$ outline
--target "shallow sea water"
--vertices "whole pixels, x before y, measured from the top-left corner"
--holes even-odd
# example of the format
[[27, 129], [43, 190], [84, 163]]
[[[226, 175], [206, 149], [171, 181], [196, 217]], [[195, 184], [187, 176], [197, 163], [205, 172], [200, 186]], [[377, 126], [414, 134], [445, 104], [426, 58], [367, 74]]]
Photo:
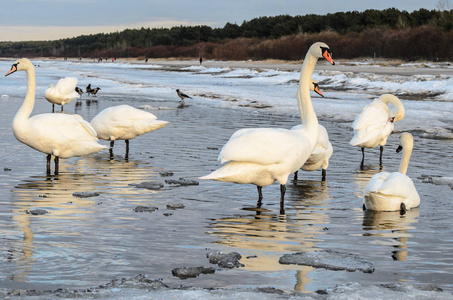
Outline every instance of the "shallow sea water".
[[[365, 169], [360, 168], [361, 153], [359, 148], [350, 146], [351, 130], [321, 121], [328, 131], [334, 150], [325, 182], [320, 182], [321, 172], [299, 172], [299, 181], [288, 181], [284, 210], [280, 211], [278, 183], [264, 188], [262, 205], [257, 204], [257, 191], [255, 186], [200, 180], [199, 185], [183, 186], [168, 184], [164, 180], [184, 178], [193, 181], [219, 167], [217, 156], [222, 146], [236, 129], [247, 127], [277, 127], [290, 128], [299, 122], [297, 118], [262, 115], [249, 110], [235, 110], [216, 108], [191, 103], [189, 98], [184, 108], [177, 108], [178, 102], [128, 96], [128, 104], [137, 107], [146, 104], [170, 109], [152, 110], [159, 119], [169, 121], [169, 126], [131, 140], [129, 159], [124, 158], [125, 146], [123, 141], [116, 141], [113, 160], [106, 151], [84, 157], [60, 160], [60, 175], [45, 175], [46, 156], [18, 142], [12, 134], [11, 123], [14, 114], [22, 103], [23, 97], [0, 98], [0, 125], [2, 162], [0, 166], [0, 288], [10, 290], [43, 290], [63, 288], [75, 289], [93, 287], [115, 279], [143, 274], [175, 287], [179, 286], [236, 288], [269, 286], [290, 292], [310, 292], [352, 282], [368, 285], [388, 283], [403, 283], [417, 286], [431, 284], [453, 293], [453, 209], [451, 203], [453, 190], [447, 185], [438, 185], [422, 180], [424, 175], [449, 177], [453, 168], [453, 141], [415, 138], [408, 174], [413, 179], [421, 198], [421, 206], [403, 215], [399, 213], [369, 213], [362, 210], [362, 193], [370, 177], [379, 171], [378, 149], [366, 150]], [[373, 274], [321, 269], [306, 266], [282, 265], [277, 261], [284, 253], [328, 249], [359, 256], [375, 265]], [[216, 273], [183, 280], [173, 276], [171, 270], [178, 267], [212, 266], [205, 255], [210, 251], [239, 252], [245, 267], [234, 269], [217, 269]], [[95, 100], [84, 95], [77, 105], [73, 103], [66, 106], [67, 112], [80, 114], [88, 121], [106, 107], [125, 103], [121, 98], [102, 94]], [[384, 152], [384, 171], [397, 171], [401, 156], [395, 152], [398, 143], [398, 133], [390, 136]], [[143, 182], [157, 182], [165, 185], [161, 190], [150, 190], [131, 186]], [[34, 113], [50, 111], [51, 105], [43, 99], [37, 99]], [[99, 196], [84, 198], [73, 196], [74, 192], [97, 192]], [[154, 212], [134, 212], [137, 206], [158, 207]], [[185, 208], [173, 210], [167, 208], [167, 204], [183, 204]], [[47, 210], [43, 216], [26, 213], [37, 209]]]

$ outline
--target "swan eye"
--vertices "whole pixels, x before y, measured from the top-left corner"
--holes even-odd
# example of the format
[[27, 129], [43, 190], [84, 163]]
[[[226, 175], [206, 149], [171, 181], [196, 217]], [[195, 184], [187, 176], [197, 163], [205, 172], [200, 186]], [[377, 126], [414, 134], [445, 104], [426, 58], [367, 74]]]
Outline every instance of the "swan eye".
[[392, 123], [394, 122], [395, 117], [391, 117], [391, 119], [390, 117], [388, 121]]

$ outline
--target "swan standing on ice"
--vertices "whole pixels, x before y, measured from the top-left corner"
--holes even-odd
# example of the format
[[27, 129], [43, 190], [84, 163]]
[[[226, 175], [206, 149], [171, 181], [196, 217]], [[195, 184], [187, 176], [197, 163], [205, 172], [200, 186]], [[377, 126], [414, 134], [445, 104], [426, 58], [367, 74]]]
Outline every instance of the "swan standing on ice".
[[324, 57], [332, 64], [331, 51], [325, 43], [317, 42], [311, 46], [305, 57], [302, 68], [298, 93], [298, 104], [304, 126], [299, 129], [292, 130], [276, 128], [262, 128], [242, 129], [235, 132], [223, 147], [218, 158], [225, 165], [208, 175], [199, 178], [238, 183], [250, 183], [256, 185], [258, 190], [259, 200], [262, 200], [262, 187], [272, 184], [276, 179], [280, 184], [281, 195], [280, 202], [281, 211], [283, 207], [288, 176], [300, 168], [308, 159], [316, 145], [318, 138], [318, 121], [311, 102], [310, 91], [311, 77], [318, 59]]
[[403, 151], [401, 160], [398, 172], [388, 173], [390, 172], [381, 172], [374, 175], [367, 184], [364, 197], [364, 209], [379, 211], [405, 211], [415, 207], [418, 207], [420, 203], [420, 198], [415, 187], [413, 182], [406, 174], [413, 147], [413, 136], [409, 133], [405, 132], [400, 135], [399, 146], [397, 152]]
[[7, 76], [17, 71], [25, 71], [27, 75], [27, 91], [25, 99], [22, 105], [16, 114], [13, 121], [13, 132], [16, 139], [34, 149], [47, 154], [47, 172], [50, 173], [50, 163], [51, 155], [55, 156], [55, 174], [58, 174], [59, 166], [59, 158], [67, 158], [75, 156], [81, 156], [100, 151], [107, 148], [97, 142], [96, 133], [92, 126], [78, 115], [58, 114], [54, 114], [50, 113], [40, 114], [30, 117], [35, 102], [36, 80], [34, 68], [31, 62], [27, 59], [19, 59], [13, 64], [11, 70], [4, 76]]
[[80, 94], [76, 91], [77, 87], [77, 78], [73, 77], [67, 77], [60, 79], [56, 85], [54, 84], [49, 85], [49, 88], [45, 92], [45, 97], [52, 105], [52, 114], [54, 111], [54, 105], [56, 104], [61, 105], [61, 111], [63, 111], [63, 105], [68, 103], [76, 99], [76, 98], [80, 98]]
[[[363, 167], [365, 155], [364, 148], [374, 148], [380, 145], [380, 157], [379, 162], [382, 167], [382, 156], [383, 150], [389, 136], [393, 130], [395, 122], [399, 121], [404, 118], [405, 112], [403, 104], [396, 96], [389, 94], [383, 94], [380, 98], [376, 99], [370, 104], [364, 107], [361, 113], [356, 118], [352, 125], [354, 131], [354, 135], [350, 142], [351, 146], [357, 146], [361, 147], [362, 153], [362, 159], [361, 166]], [[392, 112], [388, 105], [390, 102], [395, 108], [395, 113]]]
[[110, 156], [113, 156], [113, 148], [115, 140], [125, 140], [126, 146], [126, 158], [128, 157], [129, 149], [129, 140], [141, 135], [162, 128], [170, 122], [158, 120], [156, 116], [148, 112], [126, 105], [120, 105], [113, 107], [108, 107], [95, 116], [90, 123], [96, 131], [99, 138], [105, 140], [110, 140]]
[[[328, 132], [323, 125], [319, 124], [318, 141], [312, 153], [305, 163], [300, 169], [306, 171], [314, 171], [322, 167], [322, 181], [325, 181], [326, 177], [326, 171], [329, 164], [329, 160], [333, 153], [333, 148], [329, 140]], [[310, 90], [312, 90], [319, 94], [320, 96], [325, 97], [319, 89], [319, 85], [312, 79], [312, 85], [310, 85]], [[291, 130], [296, 130], [302, 128], [304, 124], [300, 124], [291, 128]], [[298, 180], [298, 170], [294, 174], [294, 180]]]

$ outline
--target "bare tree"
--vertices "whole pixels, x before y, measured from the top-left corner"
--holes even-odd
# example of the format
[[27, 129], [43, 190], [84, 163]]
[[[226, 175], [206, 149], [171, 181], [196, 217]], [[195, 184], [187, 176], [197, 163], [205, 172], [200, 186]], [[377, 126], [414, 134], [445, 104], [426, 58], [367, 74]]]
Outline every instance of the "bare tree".
[[442, 11], [450, 11], [452, 8], [453, 7], [450, 0], [439, 0], [437, 4], [436, 3], [437, 10]]

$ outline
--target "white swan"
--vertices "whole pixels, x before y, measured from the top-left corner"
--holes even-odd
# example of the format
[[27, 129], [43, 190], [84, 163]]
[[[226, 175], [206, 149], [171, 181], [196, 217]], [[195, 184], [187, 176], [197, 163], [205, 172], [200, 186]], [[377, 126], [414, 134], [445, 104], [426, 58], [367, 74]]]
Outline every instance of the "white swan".
[[[304, 171], [313, 171], [318, 170], [321, 166], [322, 172], [322, 181], [325, 181], [326, 177], [326, 171], [329, 165], [329, 160], [333, 153], [333, 148], [330, 142], [327, 130], [326, 131], [325, 127], [319, 124], [318, 136], [318, 140], [316, 145], [312, 153], [305, 163], [300, 169]], [[295, 126], [290, 130], [298, 129], [299, 127], [303, 127], [303, 124]], [[294, 174], [294, 180], [297, 180], [297, 170]]]
[[[352, 125], [354, 131], [354, 135], [350, 142], [351, 146], [357, 146], [361, 147], [362, 153], [362, 161], [361, 165], [363, 166], [365, 154], [364, 153], [364, 148], [374, 148], [380, 145], [380, 166], [382, 166], [382, 155], [384, 146], [394, 127], [394, 123], [404, 118], [405, 112], [403, 104], [396, 96], [389, 94], [383, 94], [380, 98], [376, 99], [370, 104], [364, 107], [361, 113], [356, 118]], [[395, 108], [395, 112], [394, 114], [387, 104], [391, 103]]]
[[281, 208], [283, 204], [288, 176], [300, 168], [312, 153], [318, 138], [318, 121], [311, 102], [310, 93], [311, 76], [318, 59], [323, 57], [333, 64], [329, 47], [324, 43], [317, 42], [311, 46], [305, 57], [302, 68], [298, 93], [298, 103], [302, 121], [304, 125], [301, 129], [292, 130], [276, 128], [262, 128], [242, 129], [235, 132], [223, 147], [218, 158], [221, 162], [226, 164], [212, 173], [199, 178], [238, 183], [250, 183], [257, 186], [260, 201], [262, 197], [262, 187], [272, 184], [276, 180], [281, 184]]
[[374, 175], [369, 181], [366, 187], [364, 197], [364, 208], [369, 210], [384, 211], [405, 211], [415, 207], [418, 207], [420, 203], [420, 198], [415, 187], [413, 182], [406, 174], [413, 146], [413, 136], [409, 133], [406, 132], [401, 134], [399, 145], [397, 152], [403, 151], [401, 160], [398, 172], [388, 173], [390, 172], [381, 172]]
[[128, 157], [129, 147], [129, 140], [141, 135], [162, 128], [170, 122], [158, 120], [156, 116], [148, 112], [126, 105], [120, 105], [113, 107], [109, 107], [103, 110], [91, 120], [91, 124], [96, 131], [99, 138], [101, 139], [110, 141], [110, 146], [111, 156], [115, 140], [125, 140], [126, 144], [126, 157]]
[[52, 105], [52, 112], [54, 112], [54, 105], [56, 104], [61, 105], [61, 111], [63, 111], [63, 105], [68, 103], [76, 99], [76, 98], [80, 98], [80, 94], [76, 91], [78, 79], [74, 77], [66, 77], [61, 79], [60, 79], [56, 85], [54, 84], [49, 85], [49, 88], [45, 92], [45, 97]]
[[11, 69], [5, 76], [7, 76], [17, 71], [25, 71], [27, 75], [27, 92], [24, 102], [16, 114], [13, 121], [13, 132], [16, 139], [34, 149], [47, 154], [47, 171], [50, 172], [50, 163], [51, 155], [55, 155], [55, 174], [58, 174], [59, 158], [67, 158], [75, 156], [81, 156], [100, 151], [107, 148], [97, 142], [96, 133], [90, 124], [82, 119], [79, 115], [55, 114], [50, 113], [40, 114], [30, 117], [35, 102], [36, 82], [34, 67], [28, 59], [19, 59], [13, 65]]
[[[318, 141], [312, 153], [305, 163], [300, 169], [306, 171], [314, 171], [322, 167], [322, 181], [325, 181], [326, 175], [326, 171], [329, 164], [329, 160], [333, 153], [333, 148], [330, 142], [327, 130], [319, 123], [318, 137]], [[312, 84], [309, 89], [314, 91], [323, 97], [325, 97], [320, 90], [318, 85], [316, 81], [312, 79]], [[299, 129], [303, 127], [303, 124], [300, 124], [291, 128], [291, 130]], [[298, 170], [294, 174], [294, 180], [297, 180]]]

